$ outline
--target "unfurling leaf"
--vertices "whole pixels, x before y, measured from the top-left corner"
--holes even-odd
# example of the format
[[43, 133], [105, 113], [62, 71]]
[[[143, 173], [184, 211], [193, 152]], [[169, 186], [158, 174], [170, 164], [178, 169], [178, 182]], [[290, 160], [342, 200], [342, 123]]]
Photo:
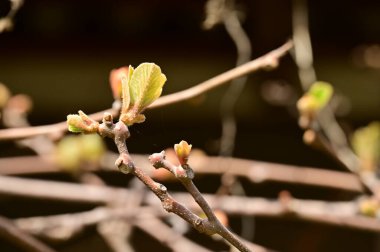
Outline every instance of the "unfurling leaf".
[[125, 124], [130, 125], [134, 123], [139, 123], [145, 121], [145, 116], [141, 114], [143, 110], [156, 100], [161, 95], [163, 86], [166, 81], [166, 76], [161, 71], [160, 67], [153, 63], [142, 63], [134, 70], [130, 65], [128, 75], [126, 80], [122, 81], [123, 86], [122, 89], [123, 94], [122, 109], [120, 118]]
[[330, 83], [322, 82], [315, 82], [305, 94], [298, 100], [297, 105], [300, 115], [299, 120], [299, 124], [301, 127], [306, 129], [310, 127], [311, 122], [314, 120], [317, 113], [327, 105], [331, 98], [333, 93], [333, 88]]
[[333, 93], [333, 87], [328, 83], [319, 81], [313, 84], [308, 92], [308, 93], [313, 99], [315, 108], [318, 110], [322, 109], [323, 107], [327, 105], [331, 98]]
[[67, 115], [67, 119], [68, 129], [70, 132], [77, 133], [96, 133], [98, 129], [99, 125], [99, 123], [93, 120], [84, 113], [82, 111], [78, 111], [78, 114]]
[[190, 154], [192, 146], [193, 145], [190, 145], [185, 141], [182, 140], [179, 144], [175, 144], [174, 147], [175, 152], [179, 161], [181, 165], [187, 164], [188, 158]]
[[327, 105], [331, 98], [333, 93], [333, 88], [330, 83], [322, 82], [315, 82], [311, 87], [300, 99], [297, 103], [297, 107], [299, 110], [301, 114], [308, 113], [312, 113], [314, 114], [319, 111], [324, 107]]
[[161, 73], [160, 67], [153, 63], [143, 63], [136, 68], [133, 73], [130, 80], [129, 85], [130, 87], [131, 105], [135, 107], [140, 111], [145, 108], [158, 98], [161, 95], [163, 86], [166, 81], [166, 76]]

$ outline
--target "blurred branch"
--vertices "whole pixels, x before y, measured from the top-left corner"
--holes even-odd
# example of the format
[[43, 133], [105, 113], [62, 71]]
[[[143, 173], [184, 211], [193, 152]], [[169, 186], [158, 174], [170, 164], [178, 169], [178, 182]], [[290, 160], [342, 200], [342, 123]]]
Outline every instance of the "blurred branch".
[[[212, 207], [220, 209], [229, 214], [262, 216], [273, 217], [292, 217], [292, 212], [296, 213], [295, 217], [310, 221], [319, 222], [334, 225], [344, 226], [372, 231], [380, 232], [380, 223], [372, 218], [357, 216], [357, 202], [346, 202], [338, 203], [317, 201], [297, 200], [290, 200], [292, 208], [277, 201], [262, 199], [245, 197], [229, 196], [220, 196], [206, 195], [205, 197]], [[15, 195], [40, 199], [60, 200], [96, 204], [114, 204], [119, 201], [133, 196], [128, 191], [116, 188], [101, 186], [96, 186], [80, 185], [71, 183], [55, 182], [51, 182], [40, 180], [15, 178], [9, 177], [0, 177], [0, 194]], [[188, 194], [180, 193], [173, 193], [173, 197], [183, 202], [189, 202], [190, 208], [199, 210], [199, 207], [193, 202]], [[146, 200], [146, 202], [159, 208], [162, 206], [154, 195], [148, 194]]]
[[316, 74], [313, 65], [313, 55], [311, 42], [309, 28], [307, 1], [305, 0], [293, 0], [293, 15], [292, 15], [294, 50], [294, 57], [298, 68], [298, 72], [300, 80], [303, 90], [308, 90], [311, 84], [316, 81]]
[[[248, 36], [242, 27], [234, 0], [208, 0], [205, 6], [206, 18], [203, 23], [204, 29], [210, 29], [219, 23], [223, 24], [228, 34], [234, 43], [237, 50], [237, 57], [236, 66], [238, 66], [248, 62], [251, 57], [251, 44]], [[247, 76], [243, 76], [232, 80], [231, 84], [225, 93], [221, 101], [220, 112], [222, 119], [222, 133], [220, 147], [220, 155], [227, 156], [231, 156], [234, 150], [236, 130], [236, 121], [234, 115], [235, 106], [245, 85], [247, 80]]]
[[297, 166], [288, 165], [266, 162], [248, 160], [233, 158], [211, 157], [200, 157], [193, 160], [194, 170], [198, 173], [222, 174], [228, 172], [233, 175], [244, 177], [248, 178], [252, 183], [273, 182], [277, 182], [304, 185], [325, 187], [335, 189], [346, 190], [356, 192], [363, 192], [363, 187], [357, 177], [345, 172], [332, 171], [316, 168]]
[[6, 240], [11, 241], [15, 245], [25, 251], [34, 252], [54, 252], [54, 250], [32, 236], [15, 226], [12, 221], [0, 215], [0, 236]]
[[182, 101], [190, 99], [204, 93], [225, 83], [239, 77], [264, 68], [272, 67], [276, 67], [279, 63], [279, 59], [285, 55], [293, 46], [292, 41], [288, 41], [280, 47], [256, 59], [225, 72], [208, 80], [188, 89], [172, 94], [161, 97], [148, 108], [155, 108], [165, 106]]
[[[14, 220], [15, 224], [21, 229], [35, 235], [56, 240], [58, 238], [61, 240], [66, 240], [71, 238], [81, 230], [88, 226], [95, 225], [100, 222], [103, 222], [110, 219], [118, 219], [122, 222], [129, 222], [134, 226], [139, 228], [174, 251], [197, 251], [208, 252], [211, 251], [199, 245], [176, 232], [164, 223], [158, 218], [164, 214], [160, 207], [157, 211], [150, 211], [146, 208], [139, 208], [137, 214], [131, 214], [129, 210], [130, 206], [126, 205], [125, 207], [114, 208], [106, 207], [99, 207], [86, 212], [59, 215], [35, 217], [21, 218]], [[247, 241], [246, 244], [256, 252], [266, 252], [270, 250]], [[54, 236], [54, 233], [67, 234], [60, 237]], [[60, 230], [60, 232], [54, 232], [54, 230]]]
[[[113, 218], [98, 223], [97, 228], [98, 232], [115, 252], [131, 252], [135, 251], [129, 241], [130, 236], [132, 232], [133, 226], [130, 221], [125, 221], [120, 218]], [[125, 207], [125, 212], [130, 216], [134, 216], [138, 215], [140, 207], [144, 197], [146, 189], [143, 184], [138, 182], [135, 178], [131, 183], [131, 187], [128, 199], [123, 199], [127, 203], [127, 207]]]
[[5, 17], [0, 18], [0, 33], [11, 30], [13, 27], [13, 19], [16, 14], [22, 5], [23, 4], [23, 0], [9, 0], [9, 1], [11, 5], [10, 9], [8, 13]]
[[192, 252], [196, 251], [205, 252], [211, 252], [211, 250], [205, 248], [195, 243], [183, 236], [176, 232], [160, 220], [154, 216], [148, 216], [143, 218], [139, 218], [134, 224], [146, 233], [153, 237], [160, 242], [168, 247], [175, 252], [179, 251], [184, 252]]
[[[213, 195], [204, 195], [207, 201], [211, 204], [214, 209], [219, 209], [231, 215], [237, 215], [254, 216], [276, 218], [291, 218], [305, 221], [337, 226], [342, 226], [348, 228], [374, 232], [380, 232], [380, 222], [373, 218], [366, 217], [358, 215], [358, 205], [357, 201], [339, 202], [332, 202], [312, 200], [302, 200], [291, 198], [284, 200], [280, 197], [279, 200], [270, 200], [263, 198], [258, 198], [235, 196], [221, 196], [217, 197]], [[179, 200], [185, 202], [189, 202], [189, 207], [196, 207], [195, 203], [191, 202], [190, 198], [187, 194], [177, 193], [172, 195]], [[150, 204], [154, 203], [149, 201]]]
[[[227, 172], [233, 175], [247, 178], [253, 183], [274, 182], [323, 187], [334, 189], [343, 190], [359, 193], [363, 193], [364, 189], [358, 177], [349, 173], [343, 172], [326, 170], [318, 168], [307, 167], [288, 165], [266, 162], [234, 158], [218, 157], [200, 156], [191, 156], [190, 163], [197, 174], [215, 174], [219, 175]], [[59, 166], [52, 162], [47, 161], [37, 156], [32, 156], [28, 157], [0, 158], [0, 174], [5, 175], [11, 175], [58, 172], [62, 171]], [[145, 172], [149, 173], [153, 172], [147, 159], [147, 155], [143, 155], [131, 154], [132, 157], [136, 162]], [[102, 165], [108, 171], [115, 171], [113, 159], [118, 156], [114, 154], [107, 154]], [[0, 177], [0, 179], [11, 180], [17, 184], [22, 184], [25, 179], [18, 178]], [[3, 188], [0, 182], [0, 192], [6, 192], [7, 188]], [[70, 185], [76, 185], [71, 182]]]
[[[235, 68], [221, 74], [188, 89], [161, 97], [147, 108], [150, 109], [162, 107], [193, 98], [210, 90], [228, 82], [234, 79], [252, 72], [259, 70], [263, 68], [274, 67], [278, 65], [278, 61], [282, 57], [292, 48], [293, 44], [290, 40], [280, 47], [254, 60]], [[64, 132], [67, 130], [67, 122], [62, 122], [49, 125], [22, 128], [6, 129], [0, 130], [0, 140], [8, 140], [24, 138], [45, 134], [50, 134]], [[113, 109], [107, 109], [90, 115], [91, 118], [98, 121], [102, 119], [104, 113], [110, 113], [115, 117], [119, 112]]]
[[56, 200], [72, 202], [95, 204], [104, 204], [116, 202], [120, 199], [126, 198], [128, 194], [125, 190], [118, 188], [90, 185], [62, 182], [57, 182], [34, 179], [17, 178], [15, 177], [0, 176], [0, 195], [9, 195], [33, 198], [43, 200]]
[[115, 252], [134, 252], [135, 250], [130, 243], [128, 238], [129, 238], [132, 226], [127, 222], [120, 219], [112, 218], [97, 224], [97, 228], [98, 232], [103, 238], [109, 246]]

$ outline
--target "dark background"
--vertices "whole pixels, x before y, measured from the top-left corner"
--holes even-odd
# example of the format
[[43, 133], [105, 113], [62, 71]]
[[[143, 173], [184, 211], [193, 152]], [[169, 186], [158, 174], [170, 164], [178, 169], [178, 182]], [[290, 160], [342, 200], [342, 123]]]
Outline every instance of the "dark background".
[[[90, 1], [26, 0], [16, 17], [14, 31], [0, 34], [0, 81], [6, 84], [13, 93], [25, 93], [32, 97], [35, 105], [29, 120], [35, 125], [46, 124], [64, 120], [67, 114], [74, 113], [79, 109], [89, 113], [109, 108], [113, 101], [108, 82], [109, 73], [111, 69], [130, 64], [136, 66], [143, 62], [156, 62], [168, 78], [163, 94], [180, 91], [234, 67], [236, 58], [236, 48], [221, 25], [209, 31], [202, 30], [201, 24], [204, 19], [204, 1], [176, 0], [158, 1], [147, 0], [133, 1]], [[356, 54], [363, 46], [380, 43], [380, 1], [327, 1], [310, 1], [310, 30], [318, 79], [330, 82], [348, 99], [351, 108], [342, 116], [345, 129], [349, 130], [380, 118], [380, 70], [355, 63]], [[238, 133], [235, 156], [245, 158], [341, 170], [337, 163], [324, 154], [306, 147], [302, 141], [302, 132], [298, 127], [295, 109], [272, 105], [265, 102], [261, 94], [263, 84], [269, 81], [285, 81], [301, 94], [295, 65], [290, 55], [282, 59], [278, 69], [268, 72], [253, 73], [237, 106]], [[130, 152], [145, 153], [156, 152], [184, 139], [211, 155], [218, 154], [218, 142], [221, 132], [219, 108], [221, 98], [227, 87], [221, 87], [206, 95], [205, 99], [190, 101], [146, 112], [147, 120], [144, 124], [133, 126], [129, 146]], [[368, 233], [290, 221], [258, 219], [255, 242], [284, 251], [332, 251], [375, 251], [377, 237]], [[291, 37], [291, 1], [269, 1], [239, 1], [239, 6], [245, 13], [244, 27], [251, 39], [254, 58], [279, 46]], [[248, 185], [247, 189], [252, 195], [274, 197], [283, 189], [290, 190], [295, 197], [335, 200], [350, 199], [356, 195], [292, 186], [266, 184], [257, 186]], [[0, 16], [7, 12], [7, 1], [0, 0]], [[205, 186], [204, 190], [213, 190]]]

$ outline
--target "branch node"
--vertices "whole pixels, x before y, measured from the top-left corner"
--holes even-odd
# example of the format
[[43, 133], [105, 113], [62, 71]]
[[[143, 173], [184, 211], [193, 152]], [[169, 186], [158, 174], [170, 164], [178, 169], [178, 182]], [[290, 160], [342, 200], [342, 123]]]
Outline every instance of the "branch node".
[[162, 205], [165, 211], [169, 212], [173, 212], [173, 200], [169, 198], [164, 198], [166, 199], [162, 200]]
[[187, 179], [192, 180], [194, 177], [194, 173], [190, 166], [186, 164], [180, 166], [178, 166], [174, 169], [174, 173], [177, 178], [180, 179]]
[[113, 117], [111, 113], [107, 112], [105, 112], [103, 116], [102, 122], [103, 120], [103, 122], [107, 127], [111, 127], [113, 124]]
[[149, 156], [149, 160], [153, 167], [157, 169], [164, 167], [164, 161], [166, 157], [165, 155], [165, 151], [161, 151], [160, 153], [155, 153]]
[[130, 156], [126, 153], [121, 153], [119, 157], [115, 162], [115, 164], [119, 169], [122, 173], [127, 174], [128, 174], [134, 171], [135, 170], [135, 166], [133, 162], [131, 161]]
[[157, 187], [161, 192], [162, 193], [167, 193], [167, 189], [163, 184], [157, 183], [156, 182]]

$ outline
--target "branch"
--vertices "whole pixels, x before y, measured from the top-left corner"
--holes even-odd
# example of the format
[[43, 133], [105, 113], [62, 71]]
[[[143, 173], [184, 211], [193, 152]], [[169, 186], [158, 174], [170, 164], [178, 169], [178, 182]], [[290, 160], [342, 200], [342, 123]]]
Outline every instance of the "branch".
[[11, 30], [13, 27], [13, 19], [16, 14], [22, 5], [23, 4], [23, 0], [9, 0], [11, 4], [11, 8], [7, 15], [5, 17], [1, 17], [0, 20], [0, 33]]
[[325, 187], [335, 189], [357, 192], [363, 192], [364, 189], [358, 178], [354, 175], [344, 172], [325, 170], [318, 168], [307, 167], [266, 162], [240, 159], [236, 158], [208, 157], [200, 157], [192, 160], [192, 165], [197, 173], [222, 174], [227, 172], [234, 175], [248, 178], [252, 183], [273, 182], [277, 182], [312, 186]]
[[[374, 232], [376, 233], [380, 231], [380, 224], [376, 219], [358, 215], [358, 207], [356, 201], [340, 202], [329, 202], [313, 200], [300, 200], [291, 198], [286, 204], [281, 200], [270, 200], [263, 198], [258, 198], [235, 196], [216, 196], [207, 194], [203, 195], [213, 208], [219, 209], [230, 215], [239, 215], [275, 218], [291, 218], [311, 222], [360, 230]], [[196, 209], [197, 205], [191, 202], [190, 196], [184, 193], [176, 193], [172, 196], [183, 202], [189, 202], [190, 209]], [[154, 205], [153, 199], [148, 197], [148, 203]]]
[[[236, 66], [246, 63], [251, 59], [251, 44], [248, 35], [244, 30], [239, 19], [239, 14], [235, 6], [235, 0], [228, 1], [222, 0], [208, 0], [205, 5], [206, 18], [203, 24], [205, 29], [211, 29], [219, 23], [223, 23], [228, 35], [229, 35], [235, 46], [237, 51], [237, 55]], [[236, 133], [236, 120], [234, 114], [234, 110], [237, 102], [245, 86], [247, 79], [247, 75], [233, 80], [232, 80], [231, 84], [225, 92], [220, 104], [220, 113], [222, 121], [222, 133], [219, 154], [223, 156], [231, 156], [234, 150]]]
[[115, 202], [119, 199], [126, 198], [128, 194], [125, 190], [117, 188], [91, 185], [83, 185], [72, 183], [47, 181], [43, 180], [19, 178], [14, 177], [0, 176], [0, 194], [5, 195], [11, 195], [32, 198], [38, 199], [55, 200], [94, 204], [105, 204]]
[[[253, 183], [259, 183], [270, 182], [283, 183], [322, 187], [359, 193], [366, 192], [357, 175], [345, 172], [325, 170], [319, 168], [288, 165], [259, 161], [221, 157], [211, 157], [198, 155], [196, 156], [191, 156], [190, 164], [197, 174], [215, 174], [219, 175], [227, 173], [236, 176], [248, 178]], [[11, 175], [58, 172], [62, 171], [58, 165], [54, 163], [37, 156], [29, 156], [25, 157], [0, 158], [0, 174], [5, 175]], [[143, 155], [131, 154], [132, 159], [148, 174], [152, 174], [153, 170], [150, 168], [150, 164], [147, 160], [147, 155]], [[107, 153], [104, 157], [101, 167], [109, 171], [115, 171], [113, 162], [118, 156], [112, 153]], [[0, 182], [0, 192], [6, 188], [2, 189], [2, 185]]]
[[[133, 224], [131, 219], [139, 214], [141, 209], [141, 204], [145, 195], [146, 189], [142, 184], [137, 181], [135, 178], [131, 183], [131, 187], [128, 198], [123, 200], [129, 203], [125, 207], [121, 209], [123, 214], [127, 214], [129, 218], [125, 220], [121, 217], [117, 217], [111, 213], [108, 218], [97, 223], [97, 228], [98, 232], [108, 244], [115, 252], [127, 252], [125, 251], [133, 252], [135, 251], [130, 243], [130, 238], [133, 228]], [[119, 209], [115, 209], [116, 211]]]
[[200, 252], [211, 252], [211, 250], [205, 248], [197, 244], [186, 238], [178, 233], [174, 232], [173, 229], [168, 226], [160, 220], [153, 216], [146, 218], [140, 218], [135, 222], [135, 226], [141, 229], [146, 233], [150, 235], [169, 248], [174, 251], [189, 252], [199, 251]]
[[0, 236], [6, 240], [10, 241], [15, 245], [25, 251], [34, 252], [55, 252], [55, 250], [54, 250], [32, 236], [25, 232], [21, 230], [16, 226], [11, 221], [4, 217], [0, 216]]
[[287, 41], [284, 45], [256, 59], [232, 69], [208, 80], [186, 90], [182, 91], [172, 94], [161, 97], [148, 108], [155, 108], [173, 104], [182, 101], [187, 100], [200, 95], [226, 83], [227, 82], [255, 71], [265, 68], [272, 67], [276, 67], [280, 58], [284, 56], [292, 47], [293, 45], [292, 41]]
[[175, 146], [176, 153], [181, 165], [177, 166], [173, 165], [172, 163], [165, 159], [165, 152], [157, 153], [150, 156], [149, 158], [153, 166], [157, 169], [164, 168], [170, 172], [177, 177], [177, 178], [191, 195], [198, 205], [203, 211], [207, 217], [208, 221], [210, 224], [210, 229], [221, 236], [233, 246], [240, 251], [250, 252], [250, 250], [240, 239], [225, 227], [218, 219], [215, 215], [212, 209], [208, 203], [193, 182], [194, 175], [193, 171], [187, 162], [188, 158], [191, 148], [184, 140], [181, 143]]
[[[280, 47], [256, 59], [212, 78], [195, 86], [185, 90], [161, 97], [148, 107], [148, 109], [158, 108], [187, 100], [209, 91], [214, 88], [226, 83], [231, 80], [269, 66], [274, 68], [278, 63], [279, 59], [285, 55], [292, 47], [293, 43], [289, 41]], [[66, 121], [49, 125], [21, 128], [4, 129], [0, 131], [0, 140], [10, 140], [30, 137], [43, 134], [50, 134], [68, 131]], [[109, 109], [89, 115], [93, 119], [99, 121], [102, 119], [104, 113], [109, 113], [115, 116], [119, 113], [118, 110], [110, 109]]]
[[[129, 207], [119, 207], [115, 208], [107, 207], [98, 207], [89, 211], [76, 213], [37, 217], [20, 218], [15, 220], [15, 224], [21, 229], [34, 235], [60, 241], [71, 239], [82, 230], [86, 227], [96, 225], [97, 223], [106, 221], [110, 219], [120, 219], [120, 221], [125, 221], [139, 228], [170, 248], [174, 251], [185, 251], [187, 248], [190, 251], [201, 251], [208, 252], [209, 250], [202, 247], [190, 240], [174, 231], [161, 221], [160, 222], [159, 217], [165, 217], [164, 213], [152, 196], [151, 198], [157, 206], [156, 210], [151, 207], [140, 207], [137, 213], [128, 212]], [[270, 250], [247, 241], [245, 243], [256, 252], [269, 252]], [[53, 235], [60, 234], [61, 236]], [[53, 231], [58, 230], [58, 232]]]
[[[101, 124], [99, 125], [93, 121], [89, 124], [95, 124], [97, 133], [101, 136], [113, 139], [119, 153], [119, 156], [115, 163], [121, 172], [127, 174], [131, 174], [138, 178], [142, 183], [158, 197], [161, 202], [163, 208], [168, 212], [172, 212], [185, 220], [201, 233], [212, 235], [216, 233], [220, 235], [241, 252], [250, 252], [250, 250], [235, 236], [221, 224], [214, 214], [209, 206], [193, 183], [192, 181], [193, 175], [191, 168], [186, 164], [182, 163], [182, 167], [176, 167], [177, 171], [182, 173], [175, 173], [179, 179], [184, 185], [207, 215], [208, 219], [203, 219], [196, 215], [183, 205], [175, 200], [168, 192], [166, 187], [156, 182], [139, 168], [135, 164], [129, 154], [126, 142], [130, 135], [128, 127], [120, 120], [114, 125], [112, 115], [105, 113]], [[165, 168], [164, 152], [157, 154], [150, 155], [150, 160], [154, 167], [158, 168], [157, 165], [163, 164]], [[187, 161], [188, 153], [183, 155], [182, 162]], [[189, 145], [186, 143], [187, 148], [184, 152], [190, 152]], [[167, 167], [171, 171], [175, 171]]]
[[[97, 204], [113, 204], [121, 199], [128, 199], [130, 191], [110, 187], [81, 185], [72, 183], [56, 182], [48, 182], [43, 180], [6, 177], [0, 177], [0, 195], [10, 195], [44, 199]], [[348, 227], [376, 232], [380, 232], [380, 223], [371, 218], [357, 216], [357, 207], [356, 202], [331, 202], [313, 201], [295, 200], [299, 206], [305, 206], [302, 215], [294, 216], [296, 218], [300, 216], [307, 221], [315, 221], [332, 225], [340, 226], [345, 225]], [[228, 214], [237, 215], [252, 215], [281, 218], [282, 217], [289, 217], [289, 209], [287, 209], [277, 201], [257, 198], [229, 196], [218, 197], [211, 195], [205, 195], [206, 199], [213, 208], [219, 208]], [[180, 202], [189, 202], [189, 207], [194, 210], [199, 210], [199, 206], [194, 203], [190, 204], [192, 200], [188, 194], [180, 193], [173, 193], [173, 197], [177, 198]], [[159, 207], [156, 197], [152, 195], [148, 195], [146, 201], [150, 205]], [[323, 207], [315, 208], [318, 204]], [[141, 208], [140, 212], [144, 212]], [[296, 208], [301, 210], [301, 207]]]

